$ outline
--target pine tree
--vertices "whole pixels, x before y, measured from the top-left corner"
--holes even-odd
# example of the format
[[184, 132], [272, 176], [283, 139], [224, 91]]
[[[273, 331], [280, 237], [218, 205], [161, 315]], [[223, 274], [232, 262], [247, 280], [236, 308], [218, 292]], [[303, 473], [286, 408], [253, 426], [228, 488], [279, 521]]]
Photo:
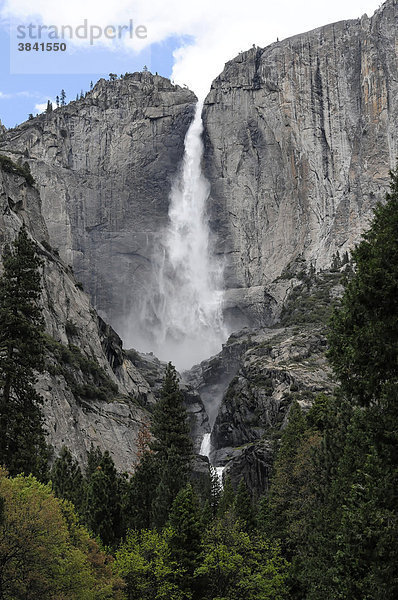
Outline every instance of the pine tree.
[[64, 446], [60, 454], [55, 461], [50, 474], [53, 489], [56, 496], [68, 500], [72, 502], [79, 513], [83, 511], [84, 491], [84, 483], [83, 478], [79, 464], [72, 456], [70, 451]]
[[156, 457], [156, 466], [158, 478], [154, 497], [152, 503], [153, 524], [158, 528], [161, 529], [167, 520], [171, 506], [179, 491], [188, 482], [188, 475], [186, 467], [177, 449], [174, 446], [163, 459], [159, 460], [160, 457]]
[[[113, 461], [108, 451], [102, 454], [97, 450], [91, 458], [90, 468], [87, 473], [86, 485], [85, 512], [85, 522], [90, 529], [99, 536], [105, 545], [114, 546], [119, 542], [125, 531], [122, 515], [122, 503], [123, 487], [120, 477], [117, 472]], [[100, 457], [99, 461], [96, 460]]]
[[151, 444], [151, 448], [155, 453], [159, 477], [156, 492], [153, 501], [153, 511], [156, 526], [161, 527], [166, 522], [170, 508], [178, 493], [188, 482], [192, 457], [192, 444], [189, 434], [186, 409], [183, 404], [183, 397], [179, 387], [178, 378], [175, 368], [169, 363], [166, 369], [159, 400], [154, 409], [151, 430], [154, 440]]
[[36, 252], [35, 245], [29, 238], [24, 225], [12, 245], [4, 249], [3, 258], [4, 273], [0, 280], [0, 456], [0, 464], [5, 464], [11, 475], [23, 472], [41, 477], [45, 476], [47, 460], [47, 451], [41, 409], [42, 397], [35, 391], [36, 373], [44, 370], [44, 323], [39, 302], [41, 293], [41, 277], [40, 270], [42, 263]]
[[154, 518], [152, 506], [153, 504], [159, 477], [158, 465], [154, 453], [148, 450], [143, 453], [139, 462], [133, 475], [128, 483], [127, 490], [124, 502], [124, 511], [127, 529], [148, 529], [153, 525]]
[[288, 423], [282, 434], [280, 446], [274, 464], [269, 494], [262, 500], [258, 517], [260, 529], [272, 539], [280, 540], [286, 557], [290, 560], [294, 555], [308, 527], [308, 520], [311, 516], [311, 508], [313, 501], [313, 492], [309, 489], [311, 484], [311, 477], [314, 473], [313, 458], [313, 451], [319, 447], [320, 441], [320, 434], [313, 424], [320, 418], [321, 409], [318, 405], [311, 420], [311, 427], [307, 422], [298, 403], [294, 402], [291, 406]]
[[99, 447], [94, 447], [92, 443], [90, 449], [87, 455], [86, 476], [87, 480], [96, 470], [100, 463], [102, 459], [102, 453]]
[[53, 110], [52, 102], [49, 100], [48, 100], [46, 109], [46, 113], [48, 114], [52, 112]]
[[60, 99], [58, 95], [56, 97], [56, 105], [58, 109], [60, 105]]
[[65, 106], [66, 104], [66, 94], [64, 89], [62, 89], [60, 95], [60, 104], [61, 106]]
[[231, 478], [227, 476], [225, 479], [224, 485], [218, 505], [217, 511], [217, 515], [220, 519], [225, 516], [227, 512], [231, 511], [234, 505], [235, 499], [235, 493], [232, 485]]
[[387, 195], [387, 203], [377, 207], [372, 225], [352, 255], [356, 268], [356, 273], [346, 290], [340, 306], [335, 312], [331, 324], [329, 339], [330, 347], [329, 358], [340, 381], [344, 392], [349, 398], [362, 405], [368, 405], [373, 402], [387, 402], [391, 392], [393, 398], [398, 385], [397, 356], [398, 352], [398, 170], [391, 173], [391, 191]]
[[203, 542], [203, 551], [200, 565], [194, 574], [203, 587], [204, 592], [199, 598], [209, 600], [284, 600], [288, 598], [286, 584], [288, 563], [281, 557], [279, 548], [277, 544], [270, 544], [265, 538], [255, 535], [251, 536], [240, 529], [240, 523], [236, 521], [232, 513], [228, 512], [223, 519], [217, 519], [205, 534]]
[[171, 557], [184, 571], [183, 579], [180, 584], [180, 587], [188, 591], [192, 588], [193, 582], [193, 574], [199, 563], [199, 556], [201, 549], [201, 516], [198, 499], [193, 491], [192, 486], [189, 484], [179, 492], [174, 501], [171, 508], [168, 522], [170, 527], [169, 542]]
[[356, 268], [339, 307], [335, 310], [331, 323], [329, 357], [342, 385], [324, 424], [324, 434], [317, 460], [317, 474], [313, 478], [316, 497], [312, 522], [307, 540], [300, 550], [302, 557], [300, 572], [307, 600], [316, 600], [320, 597], [382, 600], [391, 600], [398, 596], [398, 584], [396, 566], [398, 558], [398, 451], [398, 373], [397, 369], [398, 349], [398, 173], [393, 171], [390, 191], [386, 204], [377, 207], [371, 227], [352, 255]]
[[255, 526], [255, 518], [253, 502], [243, 478], [240, 481], [234, 501], [233, 510], [235, 517], [239, 520], [244, 531], [251, 532]]
[[192, 457], [192, 443], [189, 436], [189, 432], [186, 409], [183, 404], [183, 397], [179, 388], [178, 377], [175, 369], [170, 362], [166, 368], [165, 374], [159, 400], [156, 404], [154, 409], [151, 430], [152, 434], [155, 438], [150, 447], [157, 453], [158, 458], [165, 458], [169, 455], [172, 448], [177, 449], [181, 458], [183, 468], [187, 474], [189, 470], [188, 467]]

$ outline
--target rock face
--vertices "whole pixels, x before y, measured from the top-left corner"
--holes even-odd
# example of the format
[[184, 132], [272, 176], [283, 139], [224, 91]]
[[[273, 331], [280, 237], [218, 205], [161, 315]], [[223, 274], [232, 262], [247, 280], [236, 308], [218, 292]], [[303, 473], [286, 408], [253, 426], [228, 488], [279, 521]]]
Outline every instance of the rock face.
[[[398, 154], [397, 128], [398, 124], [397, 11], [396, 0], [387, 0], [373, 17], [335, 23], [263, 48], [253, 48], [227, 63], [223, 72], [214, 82], [203, 109], [205, 150], [204, 169], [212, 187], [209, 208], [210, 222], [218, 243], [217, 252], [225, 256], [225, 311], [233, 330], [248, 326], [268, 326], [276, 322], [286, 293], [286, 285], [274, 281], [299, 258], [319, 269], [330, 265], [333, 253], [349, 250], [362, 234], [377, 201], [383, 198], [389, 180], [388, 173]], [[39, 188], [51, 244], [58, 248], [66, 264], [71, 264], [101, 315], [134, 346], [129, 322], [140, 314], [140, 305], [152, 274], [153, 251], [167, 221], [169, 191], [183, 154], [184, 137], [193, 116], [195, 94], [151, 73], [135, 73], [113, 81], [100, 80], [86, 97], [6, 132], [0, 130], [0, 151], [28, 161]]]
[[[76, 458], [83, 463], [92, 444], [110, 452], [118, 469], [131, 471], [136, 457], [136, 440], [138, 432], [147, 417], [147, 412], [140, 404], [154, 402], [154, 396], [148, 383], [122, 352], [120, 340], [112, 339], [111, 330], [100, 320], [91, 306], [89, 298], [78, 286], [72, 272], [59, 258], [48, 243], [48, 235], [42, 214], [41, 202], [37, 190], [28, 184], [23, 178], [0, 170], [0, 260], [2, 247], [14, 239], [23, 221], [38, 243], [38, 251], [43, 261], [43, 290], [42, 301], [47, 337], [52, 342], [49, 346], [46, 372], [39, 377], [38, 390], [44, 398], [44, 411], [49, 441], [57, 453], [63, 445], [68, 446]], [[86, 366], [91, 368], [113, 392], [106, 401], [95, 396], [88, 399], [78, 392], [80, 386], [97, 384], [92, 390], [102, 392]], [[60, 352], [67, 363], [69, 347], [75, 348], [72, 364], [65, 367], [57, 361], [54, 352]]]
[[242, 478], [244, 479], [247, 487], [257, 499], [269, 490], [269, 486], [271, 477], [275, 453], [275, 445], [272, 441], [266, 440], [262, 440], [257, 443], [246, 446], [235, 451], [233, 459], [228, 462], [223, 472], [223, 478], [229, 477], [235, 490], [237, 489]]
[[242, 446], [259, 439], [272, 429], [276, 430], [282, 428], [290, 404], [295, 397], [304, 407], [308, 407], [316, 394], [330, 389], [329, 370], [324, 355], [326, 344], [324, 337], [315, 327], [311, 326], [295, 333], [293, 328], [266, 330], [255, 334], [251, 339], [251, 346], [241, 358], [240, 370], [231, 382], [224, 397], [213, 428], [211, 439], [214, 452], [221, 448]]
[[[212, 463], [224, 467], [236, 486], [242, 476], [257, 495], [267, 489], [276, 439], [286, 422], [292, 399], [307, 408], [316, 394], [333, 388], [325, 357], [324, 324], [330, 301], [341, 293], [340, 273], [343, 263], [326, 273], [337, 250], [349, 270], [348, 251], [359, 238], [377, 201], [383, 198], [398, 152], [397, 0], [388, 0], [372, 17], [333, 24], [263, 48], [254, 48], [230, 61], [213, 84], [204, 106], [204, 171], [210, 182], [209, 218], [217, 240], [217, 252], [225, 256], [225, 313], [232, 327], [241, 331], [231, 336], [220, 354], [185, 373], [183, 391], [190, 418], [192, 438], [198, 451], [203, 435], [211, 430]], [[154, 356], [124, 351], [118, 334], [96, 313], [78, 281], [82, 281], [95, 307], [128, 339], [128, 318], [137, 317], [152, 273], [152, 254], [167, 222], [169, 192], [183, 155], [185, 134], [193, 116], [196, 95], [150, 73], [135, 73], [114, 81], [100, 81], [86, 97], [7, 131], [0, 125], [0, 153], [30, 166], [38, 191], [22, 176], [0, 170], [0, 249], [15, 236], [23, 219], [43, 255], [43, 305], [49, 342], [47, 371], [38, 387], [44, 397], [50, 442], [58, 449], [65, 443], [82, 463], [91, 443], [111, 452], [118, 469], [132, 471], [137, 435], [158, 395], [164, 367]], [[207, 470], [207, 460], [197, 460], [197, 475]]]
[[2, 123], [0, 119], [0, 139], [5, 134], [7, 130], [5, 126]]
[[[253, 493], [259, 496], [267, 490], [271, 473], [275, 443], [286, 423], [292, 401], [297, 400], [305, 412], [310, 407], [317, 394], [330, 392], [334, 386], [325, 356], [326, 342], [323, 326], [317, 323], [306, 323], [299, 327], [293, 326], [259, 330], [245, 329], [231, 336], [220, 354], [184, 375], [192, 386], [199, 391], [209, 415], [216, 406], [216, 417], [212, 428], [210, 460], [214, 466], [225, 466], [224, 474], [231, 477], [233, 485], [237, 487], [242, 476]], [[222, 389], [217, 386], [220, 371], [224, 376]]]
[[203, 114], [205, 130], [205, 173], [211, 183], [211, 200], [209, 204], [212, 226], [218, 235], [219, 251], [226, 256], [226, 310], [233, 322], [266, 325], [272, 323], [278, 310], [280, 289], [272, 290], [272, 282], [299, 256], [318, 269], [330, 265], [333, 252], [351, 249], [365, 227], [377, 200], [382, 200], [389, 181], [388, 171], [395, 164], [398, 153], [398, 94], [397, 43], [398, 8], [395, 0], [387, 0], [373, 17], [335, 23], [263, 48], [253, 48], [227, 63], [223, 72], [214, 82], [205, 103]]
[[[180, 382], [180, 388], [183, 394], [184, 402], [188, 415], [191, 436], [195, 452], [199, 453], [201, 444], [204, 434], [210, 432], [209, 419], [201, 396], [196, 388], [191, 384], [182, 379]], [[158, 399], [164, 376], [166, 367], [166, 363], [159, 360], [151, 353], [147, 354], [138, 352], [130, 349], [127, 353], [128, 358], [148, 382], [154, 395], [155, 400]]]
[[7, 152], [14, 160], [22, 156], [29, 164], [39, 190], [50, 243], [58, 249], [62, 259], [73, 267], [77, 277], [89, 293], [95, 307], [120, 331], [126, 332], [124, 319], [129, 316], [133, 308], [136, 312], [151, 270], [151, 258], [155, 241], [167, 222], [169, 189], [182, 157], [185, 134], [193, 115], [196, 98], [191, 91], [173, 85], [167, 79], [147, 73], [135, 73], [114, 81], [100, 80], [85, 98], [38, 117], [6, 133], [0, 143], [0, 152]]
[[[132, 472], [136, 461], [136, 442], [139, 431], [150, 419], [150, 409], [157, 397], [162, 377], [162, 369], [157, 368], [157, 378], [152, 378], [143, 360], [137, 367], [123, 350], [120, 338], [95, 312], [86, 293], [82, 291], [70, 268], [65, 265], [48, 242], [49, 237], [43, 217], [39, 192], [21, 176], [6, 172], [0, 168], [0, 270], [2, 247], [14, 239], [23, 221], [38, 244], [38, 251], [43, 261], [43, 289], [42, 302], [47, 338], [46, 372], [39, 377], [38, 389], [44, 400], [44, 412], [49, 443], [53, 446], [56, 454], [65, 444], [80, 463], [85, 464], [87, 452], [92, 444], [110, 452], [118, 470]], [[204, 432], [208, 431], [207, 417], [199, 396], [188, 389], [183, 389], [190, 418], [192, 435], [197, 446]]]

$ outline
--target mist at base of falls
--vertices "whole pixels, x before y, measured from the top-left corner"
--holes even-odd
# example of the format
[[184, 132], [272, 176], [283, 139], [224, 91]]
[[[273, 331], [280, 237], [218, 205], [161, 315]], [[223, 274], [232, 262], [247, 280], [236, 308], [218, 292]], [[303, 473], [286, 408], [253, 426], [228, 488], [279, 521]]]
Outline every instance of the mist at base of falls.
[[169, 226], [160, 238], [154, 257], [152, 282], [148, 282], [148, 288], [139, 313], [130, 323], [126, 341], [140, 351], [153, 352], [159, 359], [173, 362], [178, 370], [185, 370], [219, 352], [228, 335], [222, 316], [223, 288], [223, 263], [214, 257], [206, 207], [210, 189], [209, 183], [202, 173], [201, 165], [203, 154], [202, 132], [203, 128], [201, 115], [203, 102], [198, 102], [194, 119], [186, 133], [184, 157], [179, 173], [172, 186], [169, 209]]

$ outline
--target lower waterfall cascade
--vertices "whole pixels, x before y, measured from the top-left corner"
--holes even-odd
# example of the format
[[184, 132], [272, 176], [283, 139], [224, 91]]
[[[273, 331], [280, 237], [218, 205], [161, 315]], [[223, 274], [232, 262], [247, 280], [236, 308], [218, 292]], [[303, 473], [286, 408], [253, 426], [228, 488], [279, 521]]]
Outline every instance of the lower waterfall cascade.
[[[210, 457], [211, 451], [211, 433], [206, 433], [203, 437], [199, 454], [208, 458], [211, 465]], [[217, 467], [213, 467], [216, 471], [219, 480], [221, 485], [223, 484], [223, 474], [225, 467], [223, 466], [219, 466]]]

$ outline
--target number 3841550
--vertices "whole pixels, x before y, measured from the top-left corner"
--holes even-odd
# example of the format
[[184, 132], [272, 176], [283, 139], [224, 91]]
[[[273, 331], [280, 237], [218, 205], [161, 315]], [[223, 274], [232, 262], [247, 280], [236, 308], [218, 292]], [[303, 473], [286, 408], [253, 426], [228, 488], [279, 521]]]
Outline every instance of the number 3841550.
[[54, 43], [47, 42], [47, 43], [41, 42], [43, 43], [37, 43], [32, 44], [28, 42], [29, 43], [18, 43], [18, 51], [45, 51], [49, 52], [53, 51], [56, 52], [58, 51], [65, 52], [67, 47], [65, 43], [54, 42]]

